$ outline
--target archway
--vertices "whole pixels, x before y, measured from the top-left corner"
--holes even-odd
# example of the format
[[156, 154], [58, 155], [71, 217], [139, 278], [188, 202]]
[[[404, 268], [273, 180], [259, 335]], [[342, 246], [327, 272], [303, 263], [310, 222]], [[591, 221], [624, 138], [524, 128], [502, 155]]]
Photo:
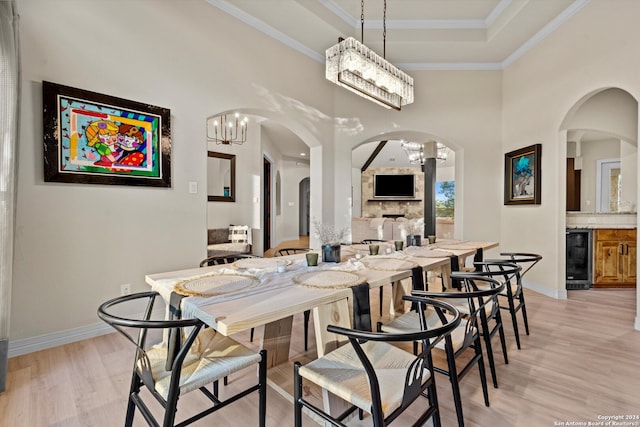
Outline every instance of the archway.
[[[451, 238], [462, 235], [462, 213], [461, 204], [463, 189], [459, 171], [461, 171], [462, 149], [454, 143], [427, 132], [406, 130], [390, 132], [366, 139], [352, 148], [352, 217], [398, 217], [415, 218], [424, 217], [425, 209], [435, 213], [435, 232], [441, 238]], [[415, 175], [415, 192], [414, 197], [419, 203], [412, 200], [394, 200], [386, 201], [374, 195], [374, 183], [377, 175], [383, 176], [388, 174]], [[434, 142], [432, 155], [438, 159], [433, 162], [435, 173], [429, 173], [429, 182], [425, 182], [424, 168], [419, 164], [410, 164], [407, 154], [401, 147], [404, 142], [430, 142]], [[429, 195], [432, 199], [428, 201], [423, 200], [424, 195]], [[434, 211], [429, 210], [435, 207]]]
[[[605, 87], [594, 90], [580, 98], [568, 111], [560, 127], [558, 159], [562, 162], [560, 178], [564, 177], [571, 181], [572, 175], [577, 172], [581, 182], [580, 189], [560, 187], [560, 199], [577, 200], [574, 212], [569, 212], [565, 215], [564, 205], [560, 207], [560, 215], [566, 228], [604, 228], [633, 227], [637, 229], [637, 216], [627, 215], [628, 211], [637, 212], [638, 196], [637, 174], [638, 154], [638, 100], [626, 90], [614, 87]], [[617, 175], [615, 182], [623, 184], [615, 189], [617, 199], [605, 208], [595, 202], [598, 183], [596, 166], [600, 161], [612, 157], [619, 159], [623, 166], [622, 181]], [[558, 253], [566, 256], [559, 257], [558, 270], [561, 274], [557, 283], [564, 284], [568, 278], [567, 274], [573, 271], [573, 265], [567, 267], [566, 260], [569, 256], [564, 234], [558, 240]], [[597, 266], [592, 269], [594, 274], [593, 282], [602, 283], [602, 268]], [[637, 302], [640, 297], [636, 286], [636, 329], [640, 329], [640, 313]], [[601, 214], [611, 210], [625, 215], [616, 215], [617, 223], [611, 223], [611, 216], [606, 217]], [[591, 259], [600, 260], [597, 247]], [[637, 260], [634, 255], [629, 261], [637, 268]], [[577, 165], [565, 170], [565, 159], [571, 159], [566, 165]], [[569, 298], [569, 293], [562, 289], [559, 294]]]
[[[253, 229], [263, 229], [253, 232], [253, 253], [260, 255], [265, 244], [264, 230], [270, 228], [271, 245], [276, 244], [284, 238], [293, 237], [297, 238], [298, 204], [295, 204], [295, 215], [292, 211], [291, 201], [297, 199], [297, 186], [295, 190], [295, 198], [290, 194], [293, 190], [286, 184], [291, 175], [284, 173], [283, 168], [286, 168], [291, 159], [279, 153], [277, 147], [267, 133], [267, 127], [276, 124], [303, 145], [307, 151], [311, 147], [321, 147], [320, 143], [311, 130], [287, 116], [269, 111], [250, 108], [238, 108], [217, 113], [209, 117], [217, 117], [222, 114], [238, 114], [249, 117], [249, 128], [247, 134], [247, 141], [241, 145], [218, 145], [214, 142], [208, 142], [208, 149], [236, 154], [238, 166], [237, 178], [238, 196], [235, 203], [207, 203], [207, 226], [217, 228], [234, 223], [248, 224]], [[265, 157], [272, 161], [272, 179], [268, 189], [264, 188], [265, 177], [262, 163]], [[295, 236], [287, 235], [288, 229], [283, 224], [293, 223]], [[322, 158], [314, 160], [315, 168], [322, 170]], [[322, 209], [321, 198], [319, 203], [315, 203], [311, 209]], [[276, 195], [269, 200], [265, 195], [270, 194]], [[310, 162], [308, 158], [305, 163], [308, 170]], [[211, 127], [213, 122], [207, 122], [207, 128]], [[269, 220], [265, 212], [271, 212]], [[288, 219], [281, 219], [288, 215], [292, 217]], [[269, 203], [268, 210], [264, 203]], [[303, 176], [310, 175], [308, 171]], [[311, 194], [315, 190], [310, 188]]]

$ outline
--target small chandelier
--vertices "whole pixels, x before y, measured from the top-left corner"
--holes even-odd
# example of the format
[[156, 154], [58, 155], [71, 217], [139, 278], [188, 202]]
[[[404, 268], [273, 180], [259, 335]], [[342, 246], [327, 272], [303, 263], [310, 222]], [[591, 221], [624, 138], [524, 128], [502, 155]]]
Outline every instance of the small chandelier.
[[[386, 51], [386, 0], [384, 4], [383, 25], [383, 56], [379, 55], [359, 41], [352, 37], [345, 39], [340, 38], [337, 44], [326, 50], [326, 79], [380, 105], [398, 110], [404, 105], [410, 104], [414, 102], [413, 78], [389, 62], [385, 59]], [[363, 40], [364, 24], [364, 0], [361, 0], [361, 37]]]
[[405, 152], [411, 165], [424, 165], [426, 158], [435, 158], [437, 162], [443, 163], [447, 158], [449, 148], [443, 144], [435, 142], [436, 149], [435, 155], [428, 156], [425, 152], [425, 144], [413, 142], [401, 142], [401, 147]]
[[423, 165], [426, 159], [423, 144], [414, 142], [401, 142], [401, 147], [405, 152], [408, 158], [410, 164], [415, 165]]
[[[240, 116], [239, 113], [235, 113], [233, 119], [229, 120], [226, 114], [218, 116], [214, 116], [207, 118], [207, 141], [214, 141], [218, 144], [228, 145], [233, 144], [241, 145], [246, 141], [248, 121], [247, 116], [240, 120]], [[210, 127], [213, 127], [213, 134], [210, 133]], [[208, 125], [212, 120], [212, 126]]]

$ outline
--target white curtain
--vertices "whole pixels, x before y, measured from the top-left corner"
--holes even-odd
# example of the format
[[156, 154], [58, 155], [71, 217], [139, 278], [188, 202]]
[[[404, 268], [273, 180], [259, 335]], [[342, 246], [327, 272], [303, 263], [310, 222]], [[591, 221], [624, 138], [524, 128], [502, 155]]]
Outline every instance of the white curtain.
[[17, 165], [17, 147], [19, 123], [20, 88], [19, 25], [19, 20], [15, 0], [0, 0], [0, 392], [5, 391], [7, 370], [9, 328], [13, 259], [16, 189]]

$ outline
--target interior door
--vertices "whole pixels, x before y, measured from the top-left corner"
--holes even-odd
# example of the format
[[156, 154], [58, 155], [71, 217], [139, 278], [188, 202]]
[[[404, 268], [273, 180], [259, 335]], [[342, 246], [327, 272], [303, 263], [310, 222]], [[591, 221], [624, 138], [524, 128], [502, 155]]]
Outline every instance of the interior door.
[[263, 251], [270, 249], [271, 233], [271, 164], [267, 158], [263, 158], [263, 184], [264, 182], [263, 191]]

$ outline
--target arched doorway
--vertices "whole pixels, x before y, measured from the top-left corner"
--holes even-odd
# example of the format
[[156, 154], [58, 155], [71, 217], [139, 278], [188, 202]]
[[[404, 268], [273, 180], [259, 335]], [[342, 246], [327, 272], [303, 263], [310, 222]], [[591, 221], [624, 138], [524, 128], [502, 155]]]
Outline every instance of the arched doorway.
[[[282, 240], [298, 237], [298, 204], [293, 202], [298, 198], [297, 176], [309, 176], [311, 147], [317, 147], [321, 145], [317, 138], [302, 124], [285, 115], [264, 110], [248, 108], [241, 108], [236, 110], [220, 112], [210, 117], [216, 117], [222, 114], [239, 114], [248, 117], [249, 121], [246, 143], [240, 144], [217, 144], [209, 140], [207, 150], [236, 155], [237, 168], [237, 197], [234, 203], [207, 202], [207, 225], [208, 229], [225, 227], [231, 224], [246, 224], [252, 228], [252, 249], [254, 254], [262, 255], [265, 248], [274, 246]], [[278, 143], [284, 139], [294, 139], [305, 147], [295, 154], [306, 151], [306, 159], [297, 159], [290, 153], [281, 153]], [[265, 157], [270, 163], [270, 178], [263, 165]], [[315, 168], [322, 169], [322, 159], [317, 159], [314, 164]], [[316, 202], [312, 209], [321, 209], [323, 204]], [[306, 172], [299, 171], [306, 167]], [[295, 180], [289, 181], [293, 176]]]
[[[429, 212], [427, 216], [431, 218], [436, 235], [441, 238], [451, 238], [462, 235], [462, 210], [456, 216], [456, 204], [461, 198], [462, 188], [456, 188], [456, 173], [462, 169], [457, 163], [456, 150], [461, 150], [451, 143], [428, 133], [412, 131], [398, 131], [391, 133], [377, 136], [361, 143], [352, 149], [352, 217], [386, 217], [425, 218], [425, 212]], [[415, 195], [412, 200], [388, 201], [375, 196], [375, 176], [390, 174], [414, 175]], [[431, 162], [427, 166], [433, 169], [426, 169], [422, 163], [411, 163], [406, 150], [402, 147], [405, 142], [427, 143], [424, 147]]]
[[[593, 91], [585, 95], [573, 105], [565, 117], [560, 128], [559, 147], [567, 156], [559, 156], [566, 170], [567, 186], [562, 194], [566, 195], [567, 209], [561, 213], [568, 231], [584, 228], [591, 229], [593, 254], [589, 257], [594, 261], [592, 286], [599, 287], [603, 285], [603, 270], [609, 265], [603, 262], [604, 234], [610, 229], [637, 227], [638, 184], [637, 179], [638, 149], [638, 100], [626, 90], [613, 87], [605, 87]], [[559, 271], [563, 272], [559, 282], [563, 285], [574, 267], [566, 264], [573, 256], [565, 241], [565, 236], [561, 236], [558, 253], [566, 255], [560, 258]], [[634, 254], [628, 255], [626, 250], [617, 251], [606, 256], [628, 266], [620, 265], [620, 271], [627, 269], [637, 270], [637, 260]], [[602, 174], [598, 166], [613, 162], [621, 166], [613, 168], [601, 168], [608, 173]], [[623, 256], [631, 256], [627, 261], [619, 261], [618, 252]], [[639, 317], [637, 314], [635, 328], [640, 329]], [[636, 303], [639, 298], [636, 285]], [[567, 298], [571, 298], [571, 292], [566, 292]], [[601, 200], [606, 192], [606, 202]], [[638, 314], [638, 303], [635, 308]], [[603, 185], [607, 191], [602, 191]]]

